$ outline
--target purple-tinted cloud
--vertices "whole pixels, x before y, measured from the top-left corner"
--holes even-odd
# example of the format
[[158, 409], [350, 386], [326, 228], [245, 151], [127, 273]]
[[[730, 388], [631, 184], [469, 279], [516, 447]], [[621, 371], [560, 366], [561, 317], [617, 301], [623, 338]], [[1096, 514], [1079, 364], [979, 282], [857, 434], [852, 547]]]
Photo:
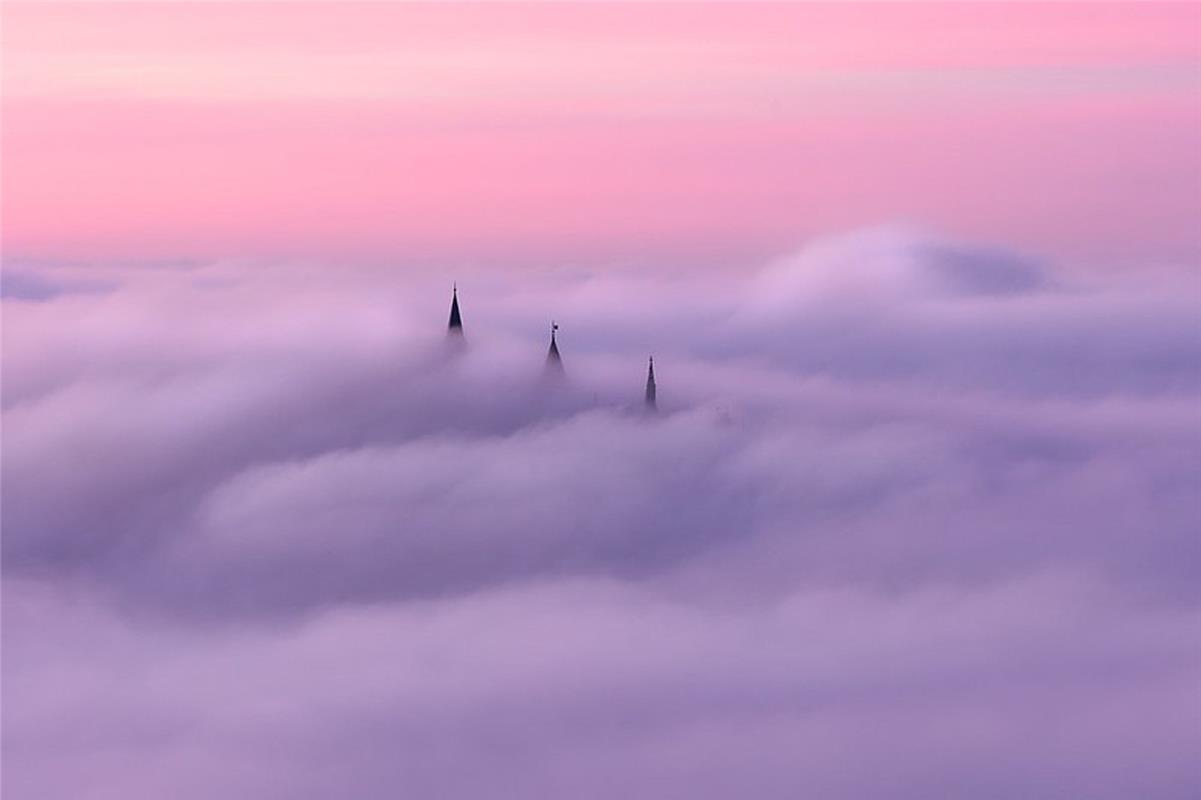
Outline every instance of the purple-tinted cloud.
[[[187, 270], [110, 270], [107, 293], [62, 293], [5, 301], [4, 447], [5, 791], [15, 797], [732, 797], [1192, 797], [1201, 787], [1197, 771], [1201, 440], [1201, 297], [1194, 273], [1092, 278], [1006, 252], [892, 228], [833, 238], [751, 274], [681, 282], [655, 274], [459, 274], [468, 349], [454, 354], [440, 337], [449, 298], [440, 280], [294, 266], [219, 264]], [[539, 382], [547, 321], [560, 319], [567, 383]], [[655, 352], [661, 414], [647, 417], [639, 407], [647, 351]]]

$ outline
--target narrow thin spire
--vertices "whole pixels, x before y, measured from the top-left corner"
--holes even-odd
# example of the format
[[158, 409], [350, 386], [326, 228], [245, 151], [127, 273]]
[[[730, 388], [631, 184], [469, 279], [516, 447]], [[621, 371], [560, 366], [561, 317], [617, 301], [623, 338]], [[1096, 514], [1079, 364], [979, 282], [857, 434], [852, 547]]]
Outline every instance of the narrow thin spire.
[[463, 330], [461, 316], [457, 296], [457, 282], [452, 283], [452, 301], [448, 325], [448, 336], [463, 336]]
[[545, 363], [545, 373], [557, 375], [564, 373], [562, 361], [558, 347], [556, 333], [559, 327], [557, 323], [552, 321], [551, 326], [551, 339]]
[[649, 356], [645, 394], [645, 406], [648, 411], [657, 411], [657, 390], [654, 371], [653, 356]]

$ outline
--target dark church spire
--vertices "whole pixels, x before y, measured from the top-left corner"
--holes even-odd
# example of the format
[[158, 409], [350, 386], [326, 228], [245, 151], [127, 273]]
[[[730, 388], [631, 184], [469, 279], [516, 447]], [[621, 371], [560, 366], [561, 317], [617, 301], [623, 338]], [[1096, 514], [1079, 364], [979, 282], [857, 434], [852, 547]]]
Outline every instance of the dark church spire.
[[648, 369], [645, 393], [645, 406], [648, 411], [653, 411], [657, 410], [657, 390], [654, 373], [653, 356], [650, 356], [648, 363]]
[[552, 321], [551, 328], [551, 339], [545, 363], [545, 373], [549, 375], [561, 375], [564, 371], [560, 354], [557, 344], [557, 340], [556, 333], [558, 329], [558, 324]]
[[457, 296], [457, 282], [452, 285], [452, 301], [448, 325], [448, 336], [457, 336], [461, 337], [463, 333], [462, 323]]

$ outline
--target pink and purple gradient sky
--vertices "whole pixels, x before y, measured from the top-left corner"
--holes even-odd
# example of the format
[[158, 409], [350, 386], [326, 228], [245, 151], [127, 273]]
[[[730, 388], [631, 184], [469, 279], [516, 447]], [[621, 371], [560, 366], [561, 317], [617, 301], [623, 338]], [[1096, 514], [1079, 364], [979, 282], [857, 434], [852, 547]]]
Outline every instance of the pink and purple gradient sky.
[[[1201, 797], [1201, 493], [1201, 4], [455, 5], [329, 3], [4, 4], [2, 510], [4, 800], [391, 800], [399, 796], [451, 800], [887, 800], [1055, 798], [1189, 800]], [[445, 349], [451, 280], [458, 280], [467, 347]], [[539, 380], [553, 317], [567, 373], [558, 385]], [[649, 352], [658, 375], [658, 414], [639, 408]]]
[[408, 260], [735, 263], [785, 252], [817, 233], [882, 222], [916, 222], [962, 237], [999, 242], [1066, 260], [1108, 264], [1194, 260], [1201, 254], [1201, 231], [1195, 223], [1201, 198], [1201, 7], [1194, 3], [548, 5], [349, 3], [11, 4], [6, 4], [4, 39], [4, 239], [9, 259], [92, 261], [258, 257]]

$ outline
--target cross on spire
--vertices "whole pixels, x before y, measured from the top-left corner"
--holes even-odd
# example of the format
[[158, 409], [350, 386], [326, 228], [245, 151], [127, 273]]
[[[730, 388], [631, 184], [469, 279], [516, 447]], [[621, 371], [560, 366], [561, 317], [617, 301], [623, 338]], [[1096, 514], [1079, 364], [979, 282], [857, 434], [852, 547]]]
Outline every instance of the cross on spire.
[[547, 374], [560, 375], [564, 372], [561, 356], [557, 344], [557, 339], [556, 334], [559, 327], [557, 323], [552, 320], [551, 327], [551, 338], [545, 364], [545, 371]]

